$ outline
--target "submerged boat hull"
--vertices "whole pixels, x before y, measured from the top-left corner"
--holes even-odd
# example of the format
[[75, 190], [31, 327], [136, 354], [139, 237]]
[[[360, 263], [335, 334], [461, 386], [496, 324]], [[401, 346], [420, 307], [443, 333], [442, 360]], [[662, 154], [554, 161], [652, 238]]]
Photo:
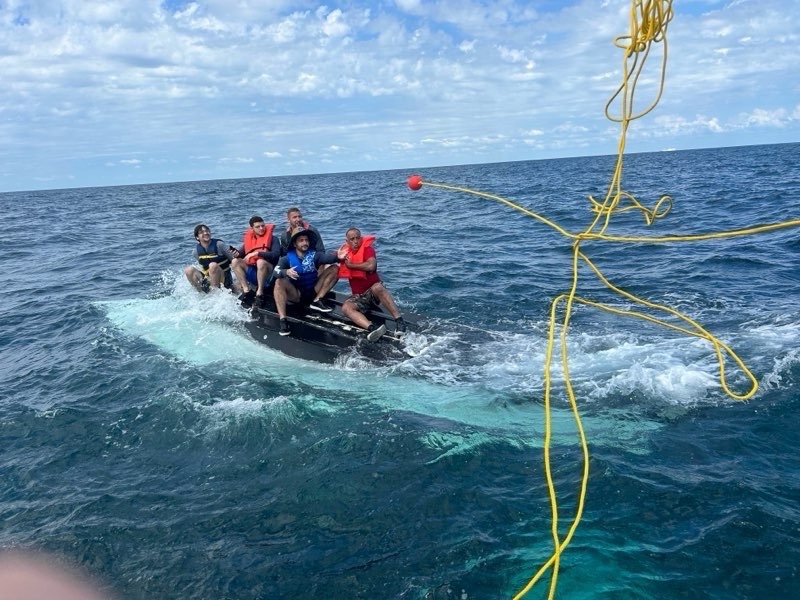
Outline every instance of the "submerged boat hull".
[[[273, 303], [263, 307], [252, 309], [253, 319], [246, 323], [246, 327], [257, 341], [290, 356], [319, 362], [332, 363], [341, 355], [355, 350], [361, 355], [378, 362], [388, 362], [401, 359], [408, 356], [404, 349], [401, 336], [395, 333], [396, 324], [392, 316], [382, 310], [372, 310], [367, 316], [373, 323], [386, 325], [387, 331], [377, 342], [369, 342], [366, 338], [367, 332], [353, 323], [342, 314], [341, 305], [348, 296], [338, 292], [330, 292], [324, 301], [335, 310], [329, 313], [318, 312], [303, 306], [291, 305], [287, 306], [287, 317], [291, 333], [287, 336], [280, 336], [279, 331], [280, 320]], [[417, 316], [404, 313], [404, 321], [413, 329], [418, 321]]]

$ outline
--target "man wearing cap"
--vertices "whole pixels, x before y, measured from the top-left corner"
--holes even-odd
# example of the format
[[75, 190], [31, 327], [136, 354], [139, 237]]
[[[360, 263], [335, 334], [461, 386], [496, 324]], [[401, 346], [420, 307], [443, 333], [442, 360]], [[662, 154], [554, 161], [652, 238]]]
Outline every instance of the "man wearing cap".
[[333, 310], [323, 303], [322, 299], [338, 280], [338, 268], [320, 269], [324, 265], [339, 263], [336, 252], [320, 252], [314, 249], [311, 243], [316, 236], [312, 231], [298, 227], [292, 234], [289, 249], [285, 256], [281, 257], [274, 271], [276, 280], [273, 294], [280, 319], [280, 335], [285, 336], [291, 334], [286, 317], [287, 302], [305, 304], [316, 311], [329, 312]]

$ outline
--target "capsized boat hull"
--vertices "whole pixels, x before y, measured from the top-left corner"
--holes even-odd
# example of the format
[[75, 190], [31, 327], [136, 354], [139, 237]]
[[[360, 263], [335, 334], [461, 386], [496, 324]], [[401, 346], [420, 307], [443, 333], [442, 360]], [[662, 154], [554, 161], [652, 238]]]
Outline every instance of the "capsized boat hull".
[[[387, 331], [377, 342], [369, 342], [366, 338], [367, 332], [353, 323], [342, 314], [341, 306], [348, 296], [339, 292], [330, 292], [325, 299], [326, 303], [335, 309], [329, 313], [323, 313], [298, 305], [289, 305], [286, 311], [291, 333], [287, 336], [280, 336], [279, 331], [280, 321], [273, 302], [264, 307], [252, 309], [253, 320], [246, 322], [246, 327], [257, 341], [293, 357], [333, 364], [340, 355], [357, 349], [358, 354], [379, 362], [391, 362], [408, 357], [402, 342], [402, 337], [395, 333], [396, 324], [393, 318], [384, 310], [372, 310], [367, 316], [373, 323], [386, 325]], [[417, 327], [419, 316], [404, 312], [404, 320], [411, 331]]]

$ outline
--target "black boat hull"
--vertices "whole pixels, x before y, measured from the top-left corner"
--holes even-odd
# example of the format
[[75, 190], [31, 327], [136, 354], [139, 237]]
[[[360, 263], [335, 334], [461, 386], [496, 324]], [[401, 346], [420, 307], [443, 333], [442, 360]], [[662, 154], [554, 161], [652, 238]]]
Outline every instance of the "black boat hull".
[[[384, 310], [372, 310], [367, 316], [373, 323], [386, 325], [387, 333], [374, 343], [366, 339], [366, 331], [353, 323], [342, 314], [341, 305], [348, 296], [338, 292], [330, 292], [324, 301], [335, 310], [331, 313], [322, 313], [301, 305], [289, 305], [286, 311], [291, 333], [287, 337], [279, 334], [279, 317], [273, 304], [263, 307], [252, 307], [253, 320], [246, 322], [246, 327], [257, 341], [290, 356], [325, 363], [334, 363], [339, 356], [357, 349], [358, 354], [378, 362], [395, 361], [409, 356], [404, 349], [401, 336], [395, 334], [395, 320]], [[404, 319], [411, 330], [416, 326], [418, 319], [416, 315], [404, 313]]]

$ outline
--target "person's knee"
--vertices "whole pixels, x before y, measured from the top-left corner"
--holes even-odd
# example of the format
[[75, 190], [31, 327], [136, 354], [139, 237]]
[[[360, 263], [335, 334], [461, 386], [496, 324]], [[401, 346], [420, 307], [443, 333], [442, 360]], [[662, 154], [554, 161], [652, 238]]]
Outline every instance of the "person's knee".
[[277, 279], [275, 282], [273, 294], [280, 294], [286, 297], [291, 297], [291, 293], [294, 289], [294, 286], [285, 279]]
[[195, 277], [194, 273], [198, 273], [197, 269], [196, 269], [192, 266], [186, 266], [184, 269], [184, 273], [187, 278], [191, 279]]

